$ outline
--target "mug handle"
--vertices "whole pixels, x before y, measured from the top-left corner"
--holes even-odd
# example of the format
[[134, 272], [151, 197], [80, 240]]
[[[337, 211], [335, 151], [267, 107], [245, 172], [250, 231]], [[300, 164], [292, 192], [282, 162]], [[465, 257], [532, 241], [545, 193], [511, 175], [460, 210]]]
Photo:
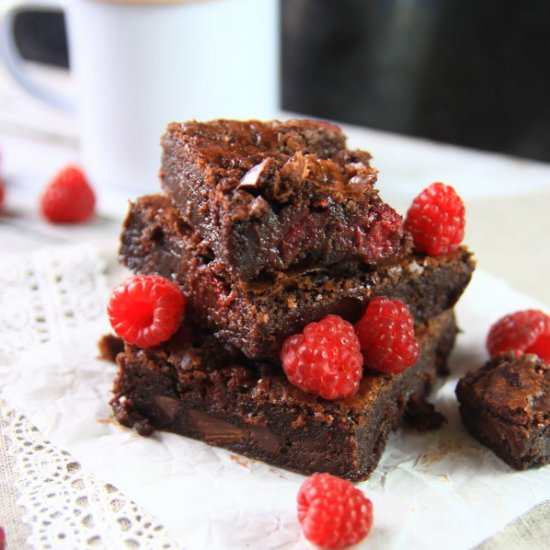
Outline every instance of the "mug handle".
[[29, 93], [39, 99], [56, 107], [70, 111], [75, 110], [75, 101], [73, 97], [59, 93], [46, 87], [31, 76], [25, 67], [24, 61], [17, 47], [14, 29], [15, 20], [18, 14], [27, 11], [42, 11], [65, 10], [60, 0], [1, 0], [0, 5], [0, 52], [6, 63], [7, 68], [16, 81]]

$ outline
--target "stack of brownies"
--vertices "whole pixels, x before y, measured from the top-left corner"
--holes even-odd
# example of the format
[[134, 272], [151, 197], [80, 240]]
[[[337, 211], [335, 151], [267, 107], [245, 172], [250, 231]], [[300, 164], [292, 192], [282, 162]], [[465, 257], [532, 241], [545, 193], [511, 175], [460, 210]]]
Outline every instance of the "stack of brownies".
[[[375, 184], [377, 175], [367, 152], [347, 150], [344, 135], [338, 127], [314, 121], [221, 121], [170, 124], [162, 141], [161, 194], [142, 197], [132, 204], [121, 237], [121, 259], [134, 273], [160, 275], [178, 284], [188, 298], [186, 316], [179, 331], [166, 343], [146, 350], [127, 344], [117, 358], [119, 368], [112, 403], [118, 421], [145, 435], [156, 429], [179, 433], [268, 463], [306, 474], [322, 471], [353, 480], [366, 479], [378, 462], [389, 434], [407, 417], [418, 419], [426, 395], [445, 369], [457, 330], [452, 309], [468, 283], [475, 264], [464, 246], [452, 254], [434, 257], [412, 253], [411, 236], [403, 230], [401, 217], [379, 197]], [[382, 295], [404, 301], [413, 316], [421, 352], [417, 364], [396, 375], [365, 372], [356, 396], [330, 401], [301, 390], [288, 382], [278, 358], [283, 340], [329, 314], [336, 314], [353, 323], [360, 318], [370, 298]]]

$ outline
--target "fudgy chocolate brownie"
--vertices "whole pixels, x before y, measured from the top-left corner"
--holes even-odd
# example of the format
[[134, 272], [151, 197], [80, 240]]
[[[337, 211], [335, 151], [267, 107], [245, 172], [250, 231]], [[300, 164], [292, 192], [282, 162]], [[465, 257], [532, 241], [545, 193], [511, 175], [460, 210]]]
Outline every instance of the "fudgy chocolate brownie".
[[489, 361], [481, 368], [464, 376], [457, 385], [456, 392], [460, 405], [460, 414], [465, 425], [473, 436], [489, 448], [510, 466], [520, 470], [550, 463], [550, 366], [534, 355], [528, 354], [518, 358], [513, 354], [503, 354]]
[[214, 332], [220, 340], [240, 350], [248, 357], [254, 359], [276, 358], [285, 338], [302, 330], [308, 322], [319, 320], [328, 314], [337, 314], [353, 322], [361, 316], [369, 299], [378, 294], [400, 299], [408, 305], [417, 323], [421, 323], [454, 306], [470, 279], [475, 264], [471, 255], [464, 247], [449, 256], [432, 257], [411, 254], [397, 262], [374, 267], [355, 262], [344, 263], [328, 268], [321, 267], [283, 272], [252, 282], [245, 281], [225, 269], [224, 264], [215, 257], [206, 242], [182, 220], [168, 198], [160, 195], [141, 197], [131, 205], [121, 238], [120, 258], [134, 273], [159, 275], [177, 282], [188, 296], [188, 315], [200, 326]]
[[195, 229], [220, 261], [243, 280], [253, 280], [261, 274], [284, 270], [297, 265], [328, 265], [352, 259], [372, 264], [402, 256], [411, 250], [411, 237], [402, 230], [402, 218], [388, 205], [381, 200], [375, 187], [376, 171], [370, 164], [370, 153], [346, 150], [345, 137], [338, 127], [324, 123], [304, 120], [284, 122], [236, 121], [218, 120], [206, 123], [192, 122], [170, 124], [162, 140], [163, 152], [161, 174], [162, 187], [174, 202], [185, 222]]
[[328, 401], [303, 391], [289, 384], [280, 367], [265, 363], [253, 363], [240, 354], [229, 356], [220, 346], [216, 339], [184, 328], [165, 344], [154, 349], [140, 349], [126, 344], [124, 353], [118, 355], [119, 374], [115, 382], [112, 404], [116, 417], [122, 423], [147, 436], [155, 429], [169, 431], [195, 438], [268, 463], [305, 474], [327, 472], [352, 480], [364, 480], [377, 465], [390, 432], [399, 426], [410, 401], [416, 404], [425, 396], [439, 375], [446, 372], [446, 361], [454, 342], [456, 327], [452, 310], [416, 328], [421, 347], [419, 362], [399, 375], [390, 375], [366, 373], [356, 396], [336, 401]]

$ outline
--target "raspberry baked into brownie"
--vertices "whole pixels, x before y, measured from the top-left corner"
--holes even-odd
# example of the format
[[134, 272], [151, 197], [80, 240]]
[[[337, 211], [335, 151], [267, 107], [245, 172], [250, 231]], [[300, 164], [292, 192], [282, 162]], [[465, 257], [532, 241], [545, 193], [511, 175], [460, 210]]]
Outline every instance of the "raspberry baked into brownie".
[[[347, 149], [342, 130], [326, 123], [299, 120], [286, 122], [232, 121], [172, 123], [162, 140], [161, 194], [141, 197], [132, 204], [121, 235], [120, 260], [139, 277], [166, 280], [183, 294], [185, 305], [181, 323], [158, 343], [152, 336], [164, 319], [179, 319], [159, 290], [134, 318], [122, 352], [117, 355], [118, 371], [112, 404], [117, 420], [146, 436], [154, 430], [167, 430], [305, 474], [322, 471], [353, 480], [365, 479], [377, 465], [389, 435], [405, 418], [417, 419], [427, 393], [447, 371], [446, 363], [457, 331], [453, 308], [469, 281], [475, 265], [471, 253], [460, 244], [463, 234], [463, 206], [450, 187], [434, 187], [408, 215], [407, 222], [379, 197], [369, 153]], [[110, 308], [111, 319], [121, 320], [116, 305]], [[423, 224], [426, 208], [436, 217]], [[144, 323], [146, 338], [135, 337]]]

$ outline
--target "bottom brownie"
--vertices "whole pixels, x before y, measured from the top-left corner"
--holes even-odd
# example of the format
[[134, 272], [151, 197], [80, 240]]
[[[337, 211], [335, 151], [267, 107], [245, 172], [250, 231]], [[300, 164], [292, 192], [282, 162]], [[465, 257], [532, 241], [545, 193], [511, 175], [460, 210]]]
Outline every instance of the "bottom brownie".
[[353, 397], [335, 401], [328, 401], [302, 391], [289, 383], [279, 367], [265, 363], [252, 363], [243, 356], [228, 356], [212, 337], [192, 333], [190, 329], [184, 329], [161, 347], [146, 350], [127, 345], [124, 352], [118, 355], [119, 374], [115, 382], [112, 404], [117, 419], [123, 424], [134, 428], [143, 435], [149, 435], [155, 429], [170, 431], [200, 440], [276, 466], [306, 474], [323, 471], [352, 480], [366, 479], [378, 463], [390, 432], [398, 427], [406, 413], [409, 402], [416, 407], [434, 384], [438, 376], [446, 373], [446, 361], [454, 343], [456, 327], [453, 311], [448, 311], [416, 329], [421, 348], [419, 362], [399, 375], [365, 374], [358, 393]]
[[460, 414], [465, 425], [473, 436], [511, 466], [520, 470], [550, 463], [550, 365], [530, 354], [518, 358], [511, 354], [505, 354], [496, 357], [479, 369], [466, 375], [459, 381], [456, 392], [460, 405]]

